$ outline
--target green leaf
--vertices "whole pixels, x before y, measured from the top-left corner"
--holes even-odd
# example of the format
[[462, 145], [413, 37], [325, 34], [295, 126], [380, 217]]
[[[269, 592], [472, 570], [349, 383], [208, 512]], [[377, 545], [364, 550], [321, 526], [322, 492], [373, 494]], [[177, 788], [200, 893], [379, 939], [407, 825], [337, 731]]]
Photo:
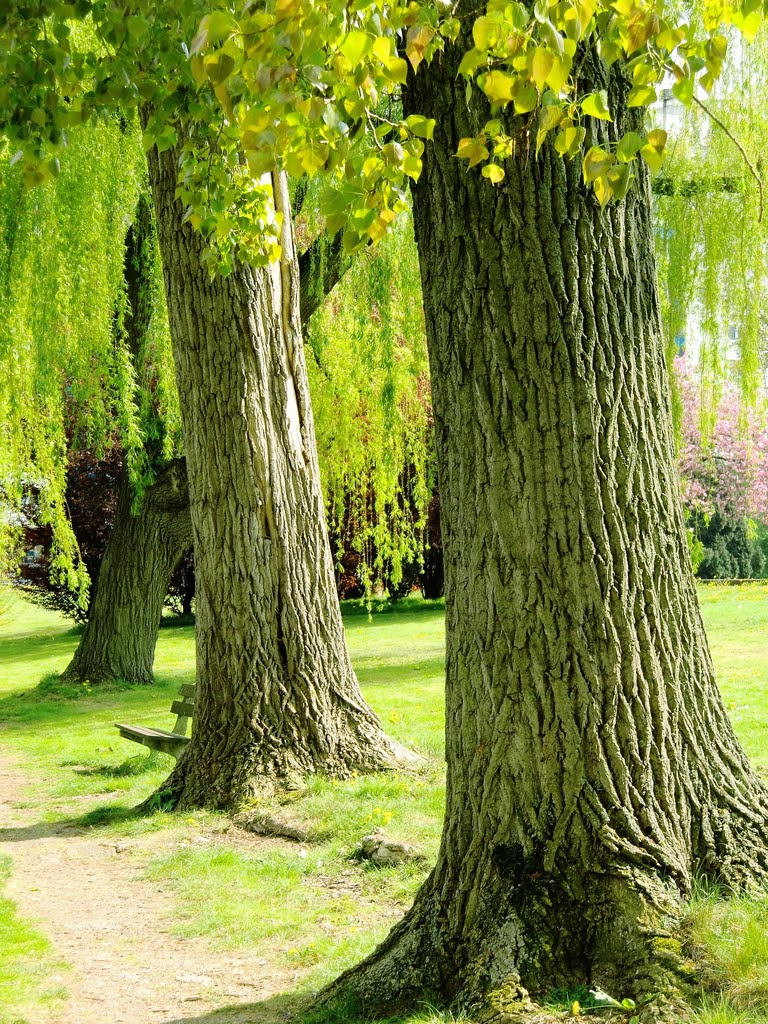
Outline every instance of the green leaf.
[[617, 200], [623, 199], [627, 193], [634, 176], [632, 172], [629, 164], [614, 165], [605, 173], [612, 190], [614, 198]]
[[641, 86], [633, 86], [629, 93], [627, 103], [628, 107], [633, 107], [648, 106], [657, 101], [657, 94], [655, 89], [646, 85]]
[[548, 133], [554, 128], [559, 125], [563, 118], [563, 112], [558, 105], [550, 105], [542, 107], [537, 135], [536, 156], [538, 156], [542, 145]]
[[644, 143], [644, 141], [641, 136], [634, 132], [628, 132], [622, 137], [617, 148], [616, 155], [618, 160], [626, 163], [632, 160], [636, 155]]
[[490, 163], [484, 166], [481, 172], [482, 176], [490, 180], [495, 185], [501, 182], [505, 176], [505, 170], [499, 165]]
[[680, 100], [683, 104], [688, 105], [692, 102], [694, 94], [694, 79], [691, 77], [683, 77], [672, 85], [672, 92], [675, 97]]
[[351, 30], [346, 36], [339, 46], [339, 49], [353, 67], [361, 63], [362, 60], [372, 52], [375, 39], [374, 35], [358, 30]]
[[204, 58], [205, 71], [210, 81], [215, 85], [219, 85], [225, 81], [235, 69], [235, 60], [230, 54], [218, 49]]
[[557, 56], [562, 56], [564, 52], [565, 46], [563, 38], [548, 19], [539, 24], [539, 35], [543, 43]]
[[581, 109], [587, 115], [598, 119], [610, 121], [612, 120], [608, 104], [607, 90], [601, 90], [585, 97], [581, 103]]
[[499, 70], [493, 70], [486, 74], [480, 84], [483, 91], [492, 104], [506, 104], [512, 100], [519, 85], [519, 79], [515, 76], [511, 75]]
[[412, 134], [425, 139], [432, 140], [435, 126], [435, 119], [425, 117], [421, 115], [409, 115], [405, 122]]
[[208, 15], [206, 28], [207, 38], [207, 45], [216, 45], [223, 42], [236, 32], [237, 28], [237, 23], [232, 15], [223, 11], [215, 11]]

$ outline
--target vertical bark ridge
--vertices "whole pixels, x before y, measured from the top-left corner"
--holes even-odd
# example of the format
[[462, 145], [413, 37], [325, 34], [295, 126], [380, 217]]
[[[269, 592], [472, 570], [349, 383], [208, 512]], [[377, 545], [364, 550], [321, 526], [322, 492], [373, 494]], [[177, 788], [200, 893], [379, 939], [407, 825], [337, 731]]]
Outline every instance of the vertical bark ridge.
[[327, 535], [299, 319], [299, 290], [290, 214], [283, 182], [275, 181], [275, 199], [283, 214], [283, 267], [254, 268], [239, 263], [229, 277], [211, 276], [202, 258], [203, 242], [182, 219], [183, 210], [175, 198], [176, 154], [150, 152], [149, 163], [163, 262], [189, 477], [197, 579], [197, 682], [196, 715], [189, 749], [165, 785], [182, 805], [235, 806], [262, 788], [313, 771], [342, 774], [388, 766], [396, 753], [363, 699], [346, 650]]
[[[430, 989], [444, 997], [475, 995], [519, 980], [536, 991], [594, 981], [625, 996], [659, 986], [657, 953], [668, 939], [680, 899], [701, 871], [737, 886], [763, 880], [768, 872], [768, 795], [740, 749], [716, 687], [690, 566], [676, 470], [662, 334], [656, 298], [648, 180], [641, 166], [628, 200], [603, 211], [580, 179], [579, 161], [566, 163], [545, 143], [538, 160], [526, 152], [505, 164], [506, 180], [495, 189], [454, 157], [460, 138], [477, 135], [490, 114], [481, 98], [466, 106], [456, 71], [459, 47], [412, 79], [406, 109], [436, 118], [435, 145], [427, 148], [414, 202], [431, 367], [446, 576], [447, 807], [439, 861], [408, 916], [374, 956], [338, 983], [377, 1003], [408, 1001]], [[608, 85], [619, 113], [627, 86], [590, 60], [583, 91]], [[617, 125], [591, 124], [592, 142], [613, 138], [633, 125], [620, 113]]]

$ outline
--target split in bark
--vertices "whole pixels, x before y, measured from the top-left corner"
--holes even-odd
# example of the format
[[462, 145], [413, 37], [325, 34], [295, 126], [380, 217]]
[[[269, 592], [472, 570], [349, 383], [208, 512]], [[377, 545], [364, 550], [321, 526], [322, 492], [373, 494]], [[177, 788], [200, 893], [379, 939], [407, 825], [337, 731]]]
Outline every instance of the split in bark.
[[203, 241], [182, 218], [184, 208], [175, 200], [177, 153], [149, 151], [149, 165], [164, 272], [189, 479], [196, 566], [197, 695], [193, 734], [187, 752], [163, 787], [180, 806], [236, 807], [261, 789], [316, 771], [340, 775], [390, 766], [396, 753], [361, 694], [346, 649], [326, 528], [299, 318], [299, 284], [286, 186], [282, 179], [274, 178], [274, 200], [283, 214], [282, 263], [259, 269], [238, 263], [229, 277], [212, 277], [202, 259]]
[[[459, 139], [477, 135], [490, 114], [476, 92], [468, 109], [456, 65], [462, 51], [456, 47], [412, 79], [406, 105], [438, 123], [414, 197], [432, 377], [446, 578], [447, 808], [439, 860], [408, 915], [379, 949], [329, 990], [351, 992], [372, 1008], [410, 1006], [428, 994], [446, 1002], [487, 1003], [511, 1019], [525, 1001], [518, 988], [538, 994], [588, 983], [623, 998], [672, 991], [681, 981], [674, 931], [677, 913], [697, 873], [736, 887], [767, 878], [768, 793], [745, 759], [718, 693], [698, 608], [682, 516], [655, 279], [649, 183], [643, 170], [626, 201], [601, 213], [575, 162], [565, 162], [546, 143], [538, 159], [528, 150], [506, 164], [506, 181], [496, 189], [454, 158]], [[594, 60], [586, 59], [583, 93], [608, 85], [617, 124], [591, 123], [593, 142], [607, 141], [633, 126], [625, 107], [626, 83]]]

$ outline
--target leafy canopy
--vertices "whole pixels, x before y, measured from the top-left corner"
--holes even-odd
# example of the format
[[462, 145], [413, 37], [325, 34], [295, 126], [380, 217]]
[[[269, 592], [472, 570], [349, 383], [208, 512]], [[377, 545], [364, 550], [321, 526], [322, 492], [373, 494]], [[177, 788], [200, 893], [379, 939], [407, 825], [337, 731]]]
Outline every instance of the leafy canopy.
[[[687, 18], [662, 0], [537, 0], [532, 4], [491, 0], [483, 14], [469, 4], [447, 0], [262, 0], [229, 5], [211, 0], [30, 0], [0, 14], [0, 134], [10, 142], [15, 160], [23, 161], [25, 179], [31, 185], [57, 173], [57, 155], [74, 125], [116, 110], [141, 109], [147, 146], [179, 147], [179, 195], [194, 226], [208, 238], [210, 255], [224, 273], [238, 254], [261, 262], [279, 255], [279, 224], [262, 175], [278, 167], [292, 174], [326, 172], [330, 179], [322, 204], [331, 231], [343, 226], [349, 251], [381, 238], [404, 205], [407, 180], [419, 178], [425, 142], [432, 137], [435, 122], [419, 115], [386, 117], [387, 100], [405, 83], [409, 64], [414, 72], [448, 44], [468, 45], [459, 72], [478, 85], [496, 112], [477, 138], [462, 140], [457, 154], [497, 184], [504, 178], [503, 162], [537, 122], [537, 147], [553, 131], [556, 150], [568, 159], [582, 153], [587, 118], [612, 118], [607, 91], [579, 92], [584, 56], [596, 50], [607, 64], [621, 62], [631, 77], [630, 105], [643, 107], [655, 101], [659, 84], [671, 75], [674, 93], [686, 104], [713, 88], [722, 71], [731, 28], [751, 40], [765, 16], [765, 0], [702, 0], [698, 19]], [[614, 143], [590, 148], [583, 158], [583, 173], [602, 205], [627, 193], [637, 158], [659, 167], [667, 135], [657, 129], [644, 136], [631, 132]]]

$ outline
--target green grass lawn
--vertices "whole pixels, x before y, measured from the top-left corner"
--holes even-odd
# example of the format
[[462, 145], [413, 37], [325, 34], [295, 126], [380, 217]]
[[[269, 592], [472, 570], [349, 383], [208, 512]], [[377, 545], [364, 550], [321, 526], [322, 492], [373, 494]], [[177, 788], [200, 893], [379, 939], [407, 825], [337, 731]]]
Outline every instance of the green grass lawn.
[[[443, 608], [416, 600], [404, 601], [394, 613], [369, 616], [345, 609], [349, 647], [365, 694], [392, 736], [428, 755], [424, 767], [415, 773], [354, 778], [342, 784], [316, 779], [268, 810], [307, 824], [314, 838], [303, 851], [287, 843], [259, 855], [226, 841], [227, 820], [212, 814], [135, 816], [129, 811], [166, 777], [171, 761], [119, 738], [113, 721], [171, 727], [169, 708], [181, 682], [193, 679], [193, 628], [163, 628], [156, 658], [157, 686], [97, 689], [71, 687], [60, 693], [52, 675], [65, 668], [79, 636], [59, 617], [15, 600], [0, 622], [0, 744], [24, 765], [31, 785], [24, 798], [39, 820], [78, 819], [120, 836], [161, 830], [206, 831], [211, 841], [204, 846], [174, 844], [147, 864], [146, 875], [176, 894], [175, 928], [182, 935], [204, 935], [214, 945], [243, 947], [279, 966], [295, 966], [300, 985], [314, 989], [363, 956], [407, 907], [438, 847], [443, 803]], [[708, 893], [697, 900], [688, 925], [694, 943], [705, 954], [708, 1003], [696, 1018], [704, 1024], [765, 1024], [768, 1019], [768, 900], [722, 902]], [[768, 587], [701, 587], [700, 596], [718, 678], [737, 731], [755, 765], [768, 777]], [[421, 847], [424, 863], [375, 871], [349, 859], [359, 839], [377, 825]], [[235, 907], [229, 894], [239, 892]]]

